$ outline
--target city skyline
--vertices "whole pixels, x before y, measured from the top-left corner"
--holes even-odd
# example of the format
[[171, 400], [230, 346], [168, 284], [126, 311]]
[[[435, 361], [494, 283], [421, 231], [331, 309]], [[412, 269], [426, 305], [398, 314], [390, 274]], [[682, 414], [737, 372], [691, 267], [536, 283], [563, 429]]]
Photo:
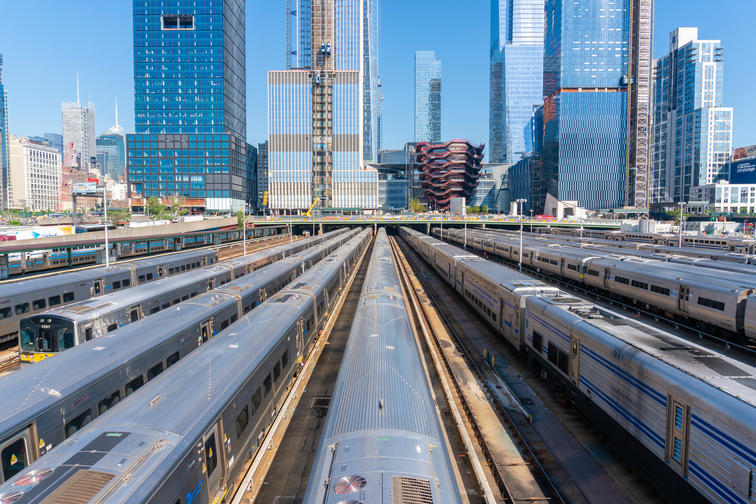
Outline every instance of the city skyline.
[[[28, 63], [14, 47], [24, 47], [24, 52], [37, 50], [49, 55], [41, 47], [49, 47], [56, 34], [63, 34], [55, 24], [67, 16], [55, 2], [41, 2], [42, 17], [37, 25], [40, 32], [18, 31], [19, 21], [28, 11], [21, 5], [9, 6], [0, 23], [0, 46], [5, 55], [4, 82], [9, 95], [10, 133], [30, 136], [59, 131], [60, 101], [74, 101], [76, 70], [81, 74], [81, 102], [92, 101], [98, 106], [98, 135], [114, 123], [110, 104], [116, 96], [121, 103], [121, 123], [127, 131], [133, 131], [133, 76], [131, 55], [130, 22], [115, 26], [111, 23], [95, 24], [89, 38], [72, 37], [58, 44], [68, 55], [62, 63], [53, 57], [36, 59], [36, 68]], [[488, 41], [489, 2], [481, 2], [459, 14], [481, 28], [466, 34], [461, 43], [430, 30], [415, 30], [407, 11], [423, 11], [423, 15], [442, 16], [424, 11], [422, 5], [403, 6], [395, 2], [384, 0], [382, 4], [380, 43], [384, 133], [383, 148], [396, 148], [413, 137], [412, 105], [414, 89], [405, 76], [412, 71], [414, 50], [432, 47], [445, 63], [445, 76], [443, 130], [449, 138], [463, 136], [488, 145]], [[660, 4], [656, 6], [654, 34], [654, 57], [661, 57], [666, 51], [669, 31], [682, 26], [697, 26], [703, 39], [721, 39], [726, 48], [725, 105], [734, 107], [733, 146], [756, 143], [756, 124], [748, 119], [756, 113], [756, 103], [749, 98], [748, 89], [756, 73], [748, 61], [748, 44], [744, 27], [728, 23], [729, 19], [756, 11], [756, 5], [746, 2], [733, 2], [705, 14], [693, 4], [684, 11]], [[265, 71], [285, 67], [284, 4], [272, 1], [270, 5], [249, 5], [248, 47], [265, 45], [269, 50], [248, 50], [247, 60], [248, 126], [247, 140], [254, 144], [266, 139]], [[92, 6], [92, 20], [123, 16], [130, 21], [131, 6], [117, 6], [110, 12], [102, 12]], [[92, 37], [98, 38], [103, 43], [88, 47]]]

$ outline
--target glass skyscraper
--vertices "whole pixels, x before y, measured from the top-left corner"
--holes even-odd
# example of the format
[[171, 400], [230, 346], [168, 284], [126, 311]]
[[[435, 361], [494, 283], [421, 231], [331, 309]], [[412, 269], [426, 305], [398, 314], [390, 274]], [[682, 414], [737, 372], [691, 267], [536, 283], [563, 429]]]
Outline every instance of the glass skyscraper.
[[0, 54], [0, 192], [3, 192], [0, 196], [0, 209], [6, 209], [8, 204], [8, 187], [10, 183], [10, 165], [8, 121], [8, 110], [7, 93], [2, 82], [2, 65], [3, 63], [2, 54]]
[[489, 132], [490, 163], [515, 163], [524, 155], [531, 152], [525, 141], [528, 127], [534, 108], [544, 102], [542, 93], [544, 26], [544, 0], [491, 0], [490, 88]]
[[652, 202], [689, 202], [692, 187], [728, 179], [726, 164], [732, 152], [732, 130], [733, 108], [723, 107], [723, 48], [720, 40], [698, 40], [698, 28], [678, 28], [670, 34], [670, 52], [655, 62], [654, 123], [652, 141], [652, 175], [651, 198]]
[[415, 51], [415, 64], [414, 83], [415, 87], [414, 102], [415, 113], [414, 117], [415, 127], [414, 142], [441, 143], [441, 85], [442, 67], [441, 60], [435, 57], [435, 51]]
[[377, 0], [291, 0], [287, 5], [287, 71], [273, 71], [268, 74], [269, 205], [272, 209], [289, 210], [307, 209], [315, 200], [320, 207], [348, 209], [376, 208], [378, 204], [378, 174], [365, 163], [377, 158], [378, 96], [377, 42]]
[[544, 104], [544, 180], [547, 192], [562, 201], [576, 201], [580, 207], [591, 209], [608, 209], [622, 207], [625, 203], [627, 120], [627, 90], [629, 23], [628, 12], [631, 0], [594, 0], [590, 1], [546, 0], [546, 13], [543, 86]]
[[253, 161], [255, 150], [246, 140], [245, 0], [133, 0], [134, 73], [135, 77], [135, 133], [127, 137], [129, 187], [132, 195], [167, 197], [176, 195], [188, 198], [191, 206], [208, 210], [228, 211], [255, 206], [257, 199]]

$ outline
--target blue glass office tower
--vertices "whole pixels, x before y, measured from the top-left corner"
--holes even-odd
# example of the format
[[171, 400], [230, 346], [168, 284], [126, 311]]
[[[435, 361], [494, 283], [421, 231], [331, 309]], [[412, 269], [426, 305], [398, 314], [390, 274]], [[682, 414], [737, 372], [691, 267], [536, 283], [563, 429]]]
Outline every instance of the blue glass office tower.
[[414, 117], [415, 127], [414, 142], [422, 142], [441, 143], [441, 73], [442, 68], [441, 61], [435, 55], [435, 51], [415, 51], [415, 66], [414, 83], [415, 87], [414, 102], [415, 113]]
[[535, 107], [543, 102], [542, 87], [543, 65], [544, 0], [491, 0], [490, 88], [489, 132], [490, 163], [514, 163], [531, 151], [525, 143], [528, 125]]
[[651, 201], [660, 203], [685, 202], [690, 200], [692, 188], [728, 179], [727, 166], [732, 150], [732, 130], [733, 108], [723, 107], [723, 47], [720, 40], [698, 40], [698, 28], [685, 27], [674, 30], [671, 35], [669, 52], [655, 63], [654, 110]]
[[0, 209], [7, 209], [8, 188], [10, 181], [10, 160], [8, 134], [8, 112], [7, 93], [4, 88], [2, 81], [2, 62], [3, 64], [2, 54], [0, 54], [0, 193]]
[[627, 121], [627, 87], [629, 24], [628, 11], [630, 0], [546, 0], [546, 13], [543, 85], [544, 105], [544, 179], [547, 192], [562, 201], [577, 201], [578, 206], [591, 209], [624, 207], [625, 200]]
[[378, 95], [377, 35], [377, 0], [292, 0], [287, 3], [287, 70], [268, 72], [268, 88], [269, 192], [271, 210], [306, 210], [314, 202], [320, 207], [356, 210], [378, 207], [378, 173], [365, 163], [377, 157]]
[[194, 207], [226, 212], [256, 205], [254, 150], [246, 141], [245, 8], [245, 0], [133, 0], [134, 73], [135, 77], [135, 133], [127, 137], [129, 187], [132, 195], [163, 197], [177, 195], [186, 197]]

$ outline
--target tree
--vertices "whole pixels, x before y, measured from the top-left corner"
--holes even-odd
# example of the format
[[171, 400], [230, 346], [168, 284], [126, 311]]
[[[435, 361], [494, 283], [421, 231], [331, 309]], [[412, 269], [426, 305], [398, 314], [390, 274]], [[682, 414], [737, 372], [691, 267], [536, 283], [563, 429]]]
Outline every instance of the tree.
[[411, 199], [410, 202], [410, 210], [414, 213], [421, 213], [426, 211], [426, 205], [421, 203], [418, 199]]
[[474, 205], [472, 208], [472, 212], [475, 213], [480, 213], [481, 211], [481, 207], [477, 205]]
[[108, 217], [111, 222], [115, 224], [121, 221], [129, 221], [131, 217], [131, 211], [127, 208], [108, 208]]
[[[679, 206], [666, 213], [674, 220], [674, 221], [679, 223], [680, 216], [681, 214], [681, 210]], [[684, 212], [682, 214], [683, 219], [687, 220], [691, 214]]]
[[480, 208], [481, 213], [487, 214], [488, 213], [488, 209], [487, 205], [483, 204]]
[[244, 226], [244, 213], [241, 209], [236, 212], [237, 222], [237, 227], [241, 230]]
[[183, 206], [186, 200], [184, 196], [175, 194], [171, 197], [170, 204], [170, 211], [171, 217], [175, 217], [188, 214], [188, 209]]
[[152, 196], [147, 199], [147, 211], [149, 216], [154, 220], [165, 220], [170, 218], [166, 206], [162, 203], [158, 197]]

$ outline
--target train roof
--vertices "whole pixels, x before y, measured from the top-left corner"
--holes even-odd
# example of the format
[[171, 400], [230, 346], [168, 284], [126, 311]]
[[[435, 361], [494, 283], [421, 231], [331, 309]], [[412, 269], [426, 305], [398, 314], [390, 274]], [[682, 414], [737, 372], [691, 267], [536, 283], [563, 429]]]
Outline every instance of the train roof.
[[224, 303], [235, 304], [235, 298], [227, 294], [207, 293], [140, 320], [30, 366], [26, 366], [0, 379], [0, 393], [4, 398], [7, 407], [0, 409], [0, 433], [6, 432], [9, 428], [20, 423], [20, 414], [34, 419], [36, 414], [53, 405], [61, 398], [76, 392], [82, 384], [91, 383], [121, 366], [150, 351], [180, 331], [199, 323], [207, 317], [208, 310]]
[[528, 303], [547, 303], [566, 311], [583, 322], [675, 368], [752, 406], [756, 406], [756, 367], [707, 349], [707, 348], [618, 313], [605, 309], [587, 301], [581, 303], [565, 302], [558, 297], [552, 298], [528, 299]]

